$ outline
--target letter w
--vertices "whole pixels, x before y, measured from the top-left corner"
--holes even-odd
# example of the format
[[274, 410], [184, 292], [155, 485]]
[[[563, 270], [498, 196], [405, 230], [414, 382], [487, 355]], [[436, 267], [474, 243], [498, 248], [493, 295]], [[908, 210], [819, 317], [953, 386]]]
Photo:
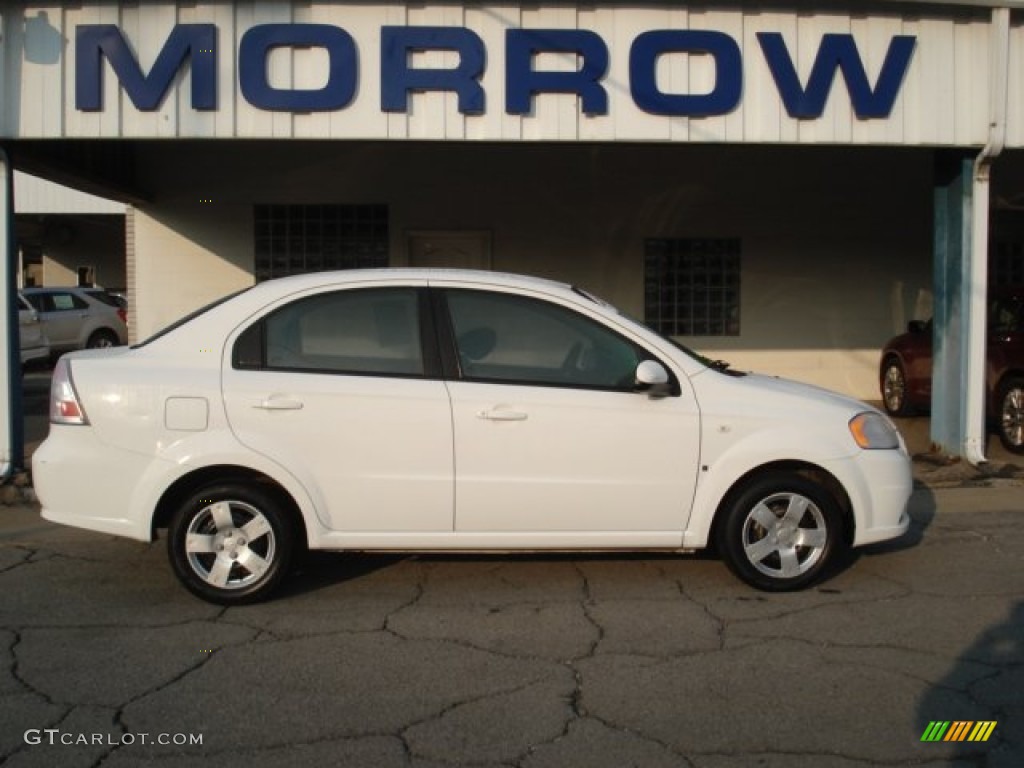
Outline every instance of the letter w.
[[890, 114], [909, 65], [916, 43], [915, 36], [893, 36], [874, 89], [870, 85], [855, 41], [850, 34], [824, 34], [805, 89], [802, 85], [782, 35], [778, 33], [758, 33], [757, 37], [781, 97], [789, 115], [794, 118], [813, 119], [822, 115], [837, 69], [842, 71], [856, 116], [861, 119], [886, 117]]
[[157, 110], [187, 58], [191, 57], [192, 71], [191, 106], [197, 110], [216, 110], [216, 26], [212, 24], [181, 24], [174, 27], [148, 74], [144, 74], [135, 56], [118, 27], [114, 25], [79, 25], [76, 30], [76, 109], [83, 111], [99, 111], [103, 109], [103, 57], [109, 61], [120, 83], [137, 109], [145, 111]]

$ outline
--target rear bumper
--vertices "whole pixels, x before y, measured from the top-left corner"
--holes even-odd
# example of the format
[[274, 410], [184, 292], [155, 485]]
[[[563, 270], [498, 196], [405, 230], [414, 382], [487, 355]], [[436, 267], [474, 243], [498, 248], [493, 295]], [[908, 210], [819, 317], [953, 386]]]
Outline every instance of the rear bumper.
[[144, 541], [152, 540], [150, 518], [132, 499], [138, 480], [152, 463], [153, 458], [113, 448], [98, 441], [90, 427], [51, 425], [50, 435], [33, 454], [32, 465], [33, 483], [42, 508], [42, 518], [53, 522]]

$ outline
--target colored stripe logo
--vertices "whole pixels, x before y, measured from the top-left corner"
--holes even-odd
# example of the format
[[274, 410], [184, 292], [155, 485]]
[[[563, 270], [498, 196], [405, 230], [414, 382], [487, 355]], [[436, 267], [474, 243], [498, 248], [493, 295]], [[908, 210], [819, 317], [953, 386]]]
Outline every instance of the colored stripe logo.
[[975, 742], [983, 742], [988, 741], [997, 725], [997, 721], [931, 721], [926, 728], [920, 739], [923, 742], [962, 742], [966, 741]]

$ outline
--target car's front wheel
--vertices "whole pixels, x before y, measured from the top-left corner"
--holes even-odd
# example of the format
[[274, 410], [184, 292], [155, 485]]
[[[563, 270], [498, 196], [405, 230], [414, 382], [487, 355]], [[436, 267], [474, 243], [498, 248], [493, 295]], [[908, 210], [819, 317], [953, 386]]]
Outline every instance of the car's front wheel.
[[231, 483], [208, 486], [193, 494], [176, 510], [168, 530], [168, 553], [175, 574], [190, 591], [205, 600], [224, 605], [251, 603], [264, 599], [278, 586], [286, 573], [294, 546], [294, 535], [283, 506], [276, 496], [262, 487]]
[[881, 384], [883, 403], [886, 411], [893, 416], [905, 416], [909, 414], [910, 410], [907, 404], [907, 385], [905, 372], [902, 365], [896, 357], [891, 357], [886, 359], [882, 369]]
[[716, 529], [718, 550], [732, 571], [751, 586], [767, 591], [785, 591], [803, 588], [818, 579], [842, 543], [842, 518], [835, 498], [816, 482], [802, 475], [789, 472], [776, 472], [758, 477], [735, 493], [722, 511], [723, 517]]
[[1000, 440], [1006, 449], [1016, 454], [1024, 454], [1024, 378], [1014, 377], [1005, 382], [1000, 389], [998, 401], [998, 427]]

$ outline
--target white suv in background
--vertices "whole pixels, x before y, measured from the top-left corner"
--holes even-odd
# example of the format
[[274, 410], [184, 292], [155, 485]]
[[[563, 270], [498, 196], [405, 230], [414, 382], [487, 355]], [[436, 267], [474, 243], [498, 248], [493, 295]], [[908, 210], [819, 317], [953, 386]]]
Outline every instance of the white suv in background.
[[22, 365], [37, 360], [48, 358], [51, 352], [51, 348], [36, 311], [19, 292], [18, 300], [19, 320], [20, 360]]
[[113, 300], [105, 301], [105, 293], [100, 289], [71, 286], [57, 287], [35, 287], [23, 289], [22, 293], [38, 314], [53, 352], [58, 353], [79, 349], [112, 347], [127, 344], [126, 312]]

